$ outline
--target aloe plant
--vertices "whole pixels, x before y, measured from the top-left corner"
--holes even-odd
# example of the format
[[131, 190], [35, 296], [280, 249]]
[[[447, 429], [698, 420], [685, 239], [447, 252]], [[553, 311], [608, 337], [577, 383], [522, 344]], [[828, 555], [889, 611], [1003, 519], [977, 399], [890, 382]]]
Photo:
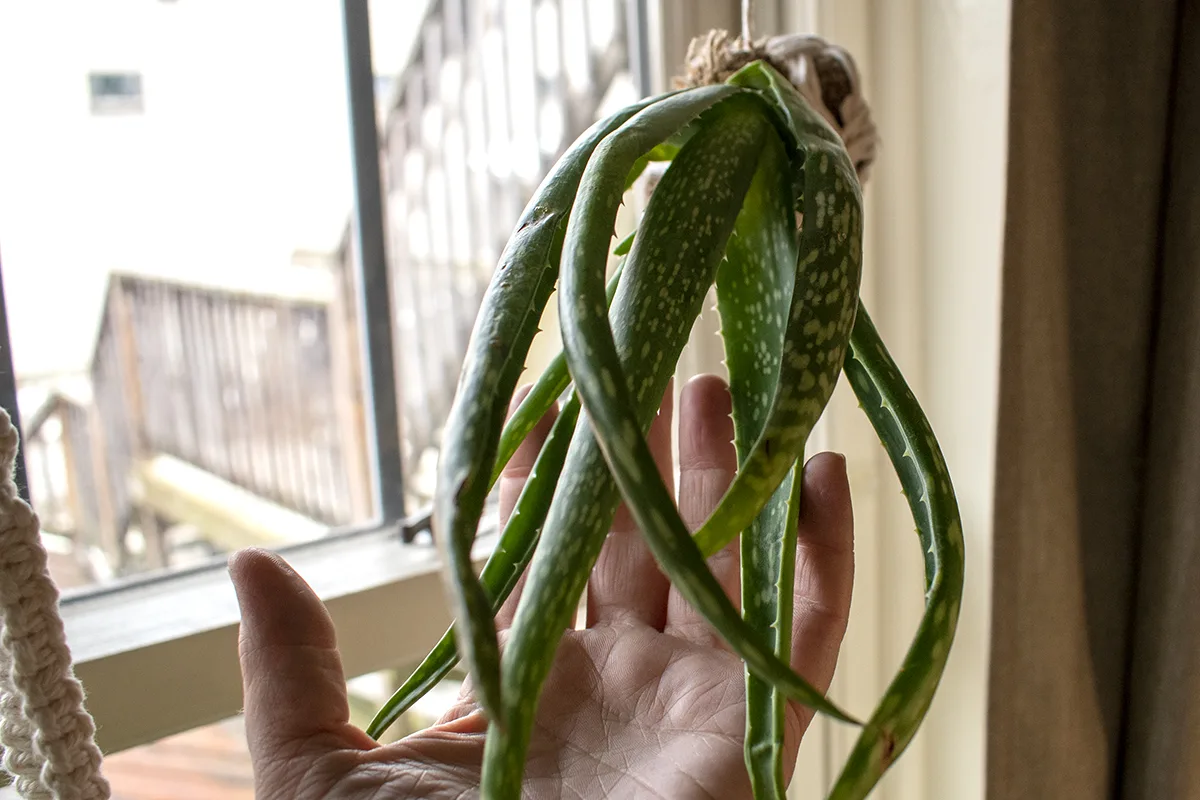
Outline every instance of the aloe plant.
[[[591, 127], [560, 159], [523, 212], [482, 304], [446, 431], [434, 510], [435, 529], [455, 603], [456, 623], [379, 713], [367, 732], [376, 737], [455, 666], [461, 652], [490, 721], [481, 782], [485, 798], [518, 797], [537, 698], [620, 502], [626, 503], [665, 575], [746, 663], [746, 762], [756, 797], [782, 796], [783, 704], [793, 699], [861, 731], [830, 798], [864, 798], [909, 744], [924, 718], [943, 672], [957, 625], [963, 582], [963, 536], [952, 482], [932, 429], [860, 302], [863, 208], [860, 182], [839, 135], [788, 81], [765, 61], [753, 61], [723, 83], [670, 92], [638, 102]], [[882, 441], [905, 490], [925, 556], [926, 609], [903, 664], [870, 717], [863, 722], [808, 684], [789, 667], [796, 509], [805, 444], [843, 372]], [[687, 531], [644, 438], [706, 294], [715, 281], [732, 393], [738, 473], [716, 510], [697, 531]], [[493, 553], [477, 577], [469, 558], [485, 502], [505, 463], [551, 405], [570, 392]], [[548, 298], [557, 286], [563, 348], [506, 424], [504, 418]], [[649, 161], [669, 162], [633, 237], [615, 248], [622, 265], [604, 285], [616, 217], [623, 195]], [[704, 561], [740, 535], [744, 610], [735, 609]], [[503, 656], [499, 653], [494, 615], [526, 570], [528, 578]]]

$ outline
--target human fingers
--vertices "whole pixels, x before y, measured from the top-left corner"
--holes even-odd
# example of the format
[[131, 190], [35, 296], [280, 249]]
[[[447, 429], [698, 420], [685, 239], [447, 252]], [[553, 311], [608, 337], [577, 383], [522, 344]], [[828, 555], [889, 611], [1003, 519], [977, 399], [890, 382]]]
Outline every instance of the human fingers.
[[337, 750], [369, 750], [376, 745], [365, 733], [350, 724], [346, 684], [331, 617], [309, 585], [276, 553], [255, 548], [234, 553], [228, 566], [241, 610], [239, 657], [243, 680], [244, 712], [247, 737], [260, 797], [289, 796], [288, 781], [302, 779], [313, 758]]
[[[617, 512], [609, 534], [589, 580], [587, 594], [587, 626], [619, 619], [633, 619], [660, 630], [665, 623], [669, 582], [662, 573], [627, 507], [623, 503]], [[668, 385], [660, 409], [649, 430], [647, 440], [661, 475], [672, 495], [674, 484], [671, 433], [673, 414], [673, 387]]]
[[[820, 691], [826, 692], [830, 685], [849, 618], [854, 574], [853, 515], [844, 456], [823, 452], [810, 459], [804, 471], [796, 555], [791, 661], [794, 669]], [[799, 707], [802, 733], [812, 718], [812, 709]]]
[[[557, 406], [552, 406], [516, 450], [502, 472], [498, 482], [499, 522], [502, 530], [509, 519], [518, 500], [557, 415]], [[506, 628], [511, 625], [525, 580], [524, 573], [495, 617], [497, 628]], [[532, 386], [527, 385], [521, 387], [515, 392], [508, 411], [510, 417], [527, 395]]]
[[[680, 485], [679, 490], [679, 508], [681, 516], [690, 530], [698, 528], [714, 510], [733, 480], [737, 464], [733, 440], [732, 402], [727, 384], [717, 375], [702, 375], [690, 380], [681, 392], [679, 432]], [[688, 603], [674, 586], [669, 595], [665, 632], [702, 644], [714, 644], [721, 641], [706, 620]], [[738, 538], [708, 559], [710, 569], [735, 605], [740, 607], [739, 588], [740, 555]]]

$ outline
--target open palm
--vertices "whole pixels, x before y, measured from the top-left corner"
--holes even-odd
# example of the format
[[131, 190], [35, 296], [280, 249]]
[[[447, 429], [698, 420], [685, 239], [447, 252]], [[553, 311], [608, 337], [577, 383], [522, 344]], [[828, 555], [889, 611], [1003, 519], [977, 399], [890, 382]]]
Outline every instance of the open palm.
[[[750, 787], [743, 760], [744, 684], [742, 664], [661, 574], [625, 509], [621, 509], [589, 582], [585, 626], [566, 633], [543, 691], [526, 768], [524, 795], [531, 797], [750, 797]], [[331, 620], [312, 591], [280, 558], [263, 550], [250, 550], [235, 554], [230, 567], [243, 612], [241, 647], [247, 729], [259, 800], [383, 800], [391, 797], [476, 797], [487, 721], [472, 697], [469, 679], [457, 704], [434, 726], [382, 747], [350, 724], [344, 677]], [[797, 557], [792, 665], [822, 691], [829, 686], [848, 616], [853, 568], [851, 510], [843, 459], [824, 453], [806, 465]], [[728, 390], [719, 379], [705, 375], [682, 390], [679, 441], [679, 509], [686, 523], [695, 528], [709, 515], [736, 471]], [[509, 514], [549, 427], [547, 418], [515, 455], [500, 482], [501, 517]], [[674, 474], [670, 453], [671, 392], [649, 435], [663, 475]], [[711, 567], [736, 604], [739, 592], [737, 543], [710, 559]], [[812, 712], [794, 703], [788, 708], [787, 764], [792, 762]], [[521, 587], [497, 617], [503, 643]]]

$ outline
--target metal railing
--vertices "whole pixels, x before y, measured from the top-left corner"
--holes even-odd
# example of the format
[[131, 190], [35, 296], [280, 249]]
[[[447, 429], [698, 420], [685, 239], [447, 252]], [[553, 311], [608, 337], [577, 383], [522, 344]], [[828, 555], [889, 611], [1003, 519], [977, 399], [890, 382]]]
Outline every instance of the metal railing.
[[445, 0], [431, 4], [413, 55], [385, 106], [381, 142], [397, 352], [408, 490], [421, 502], [419, 484], [433, 462], [479, 305], [501, 252], [523, 208], [550, 167], [574, 139], [603, 114], [606, 103], [620, 102], [620, 86], [632, 93], [624, 0]]

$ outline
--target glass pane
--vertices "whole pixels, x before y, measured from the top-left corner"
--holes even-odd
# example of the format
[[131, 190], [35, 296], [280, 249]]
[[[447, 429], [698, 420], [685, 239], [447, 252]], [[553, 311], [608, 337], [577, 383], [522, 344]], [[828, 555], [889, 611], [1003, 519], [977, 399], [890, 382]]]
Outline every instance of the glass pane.
[[[66, 5], [6, 4], [0, 9], [0, 247], [30, 486], [56, 581], [68, 596], [149, 574], [211, 563], [246, 545], [279, 546], [374, 522], [378, 505], [371, 482], [370, 381], [363, 355], [362, 276], [356, 253], [353, 166], [340, 3], [72, 1]], [[621, 0], [450, 0], [443, 2], [371, 1], [372, 48], [404, 476], [405, 507], [415, 514], [430, 504], [444, 425], [480, 301], [520, 213], [555, 160], [593, 121], [634, 99]], [[552, 307], [527, 362], [529, 381], [559, 348]], [[376, 708], [408, 672], [402, 665], [362, 683], [363, 707]], [[428, 724], [457, 692], [449, 680], [394, 730]], [[241, 736], [232, 722], [183, 734], [226, 742]], [[129, 763], [161, 755], [174, 739], [126, 754]]]
[[343, 256], [353, 199], [340, 3], [76, 2], [68, 5], [4, 4], [0, 19], [0, 246], [33, 499], [51, 544], [54, 577], [69, 591], [153, 570], [186, 567], [249, 544], [279, 545], [373, 519], [353, 277]]
[[[55, 24], [58, 8], [7, 3], [0, 15], [0, 176], [0, 241], [32, 494], [55, 550], [55, 575], [65, 588], [83, 587], [153, 570], [187, 567], [249, 544], [280, 545], [373, 520], [377, 504], [370, 481], [370, 431], [358, 303], [360, 285], [353, 233], [353, 183], [340, 3], [128, 3], [76, 1], [71, 34]], [[612, 0], [443, 3], [419, 12], [409, 1], [375, 0], [370, 9], [401, 421], [406, 509], [428, 506], [444, 422], [482, 294], [520, 211], [554, 161], [593, 120], [631, 99], [623, 3]], [[528, 363], [531, 377], [558, 349], [556, 334], [537, 341]]]
[[[585, 129], [602, 116], [635, 99], [629, 75], [625, 3], [615, 0], [460, 0], [435, 6], [413, 33], [398, 37], [411, 6], [401, 0], [378, 0], [372, 4], [376, 71], [396, 74], [389, 100], [380, 99], [380, 119], [399, 380], [402, 388], [406, 481], [411, 508], [426, 506], [432, 498], [443, 423], [450, 408], [475, 316], [494, 268], [524, 206], [555, 161]], [[552, 303], [527, 362], [526, 380], [533, 380], [560, 348]], [[399, 38], [412, 47], [396, 47], [393, 37]]]

